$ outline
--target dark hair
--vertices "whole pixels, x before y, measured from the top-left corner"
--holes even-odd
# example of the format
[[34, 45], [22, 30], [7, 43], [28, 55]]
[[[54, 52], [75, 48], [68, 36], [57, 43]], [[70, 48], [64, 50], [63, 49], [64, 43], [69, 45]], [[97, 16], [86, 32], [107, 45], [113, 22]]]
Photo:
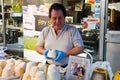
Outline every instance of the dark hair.
[[58, 3], [53, 3], [55, 4], [52, 4], [49, 10], [49, 18], [51, 18], [51, 13], [53, 9], [56, 10], [62, 10], [64, 17], [66, 17], [66, 10], [64, 6], [62, 4]]

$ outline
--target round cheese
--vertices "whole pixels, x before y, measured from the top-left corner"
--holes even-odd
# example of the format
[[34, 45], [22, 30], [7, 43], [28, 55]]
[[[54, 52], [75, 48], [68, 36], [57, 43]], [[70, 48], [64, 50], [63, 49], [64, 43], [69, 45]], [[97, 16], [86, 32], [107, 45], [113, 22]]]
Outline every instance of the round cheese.
[[56, 58], [56, 54], [54, 49], [52, 50], [50, 50], [47, 55], [47, 57], [52, 58], [50, 59], [55, 59]]
[[39, 62], [38, 67], [40, 70], [45, 72], [46, 74], [47, 68], [47, 67], [45, 63], [40, 63]]

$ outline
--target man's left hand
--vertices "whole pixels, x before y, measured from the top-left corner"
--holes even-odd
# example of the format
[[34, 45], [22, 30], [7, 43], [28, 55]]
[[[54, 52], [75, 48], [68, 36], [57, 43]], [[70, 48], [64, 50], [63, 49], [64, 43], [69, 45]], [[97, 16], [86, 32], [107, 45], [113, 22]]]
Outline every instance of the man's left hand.
[[53, 60], [56, 62], [60, 61], [60, 60], [66, 56], [66, 53], [62, 51], [58, 50], [55, 50], [55, 51], [57, 55], [57, 57]]

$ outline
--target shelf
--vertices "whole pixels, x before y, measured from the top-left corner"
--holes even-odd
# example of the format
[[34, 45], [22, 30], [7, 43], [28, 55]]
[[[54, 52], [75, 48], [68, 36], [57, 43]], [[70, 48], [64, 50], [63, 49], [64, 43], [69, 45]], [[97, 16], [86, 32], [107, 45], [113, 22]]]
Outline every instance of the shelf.
[[[6, 13], [13, 13], [11, 12], [3, 12]], [[1, 15], [3, 13], [1, 12], [0, 12]]]
[[94, 44], [96, 42], [94, 41], [88, 41], [84, 40], [82, 41], [86, 43], [90, 43]]
[[11, 12], [3, 12], [6, 13], [13, 13]]

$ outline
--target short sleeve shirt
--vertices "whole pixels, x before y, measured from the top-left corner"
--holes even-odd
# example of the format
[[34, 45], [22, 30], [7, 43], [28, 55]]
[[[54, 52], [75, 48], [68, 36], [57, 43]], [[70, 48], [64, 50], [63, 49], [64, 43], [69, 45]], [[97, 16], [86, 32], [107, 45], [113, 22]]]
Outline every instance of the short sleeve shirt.
[[[60, 50], [65, 52], [72, 49], [73, 48], [77, 46], [80, 47], [78, 46], [83, 46], [83, 42], [80, 34], [78, 30], [78, 29], [73, 26], [66, 24], [64, 26], [60, 31], [58, 35], [55, 34], [55, 31], [53, 27], [45, 27], [40, 34], [38, 40], [39, 38], [37, 45], [39, 45], [45, 48], [46, 49], [55, 49]], [[59, 63], [62, 63], [62, 65], [68, 64], [68, 57], [66, 57], [62, 59]]]

